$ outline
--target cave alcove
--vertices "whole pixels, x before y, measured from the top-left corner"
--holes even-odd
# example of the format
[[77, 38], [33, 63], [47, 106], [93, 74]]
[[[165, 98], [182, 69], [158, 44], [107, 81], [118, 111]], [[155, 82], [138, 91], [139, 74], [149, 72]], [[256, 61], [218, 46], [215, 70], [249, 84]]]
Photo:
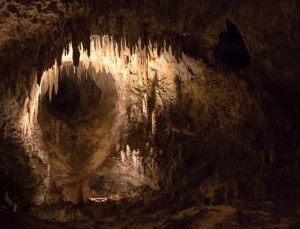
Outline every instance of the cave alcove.
[[76, 111], [80, 106], [80, 100], [81, 96], [80, 91], [80, 86], [77, 81], [76, 83], [76, 78], [74, 77], [69, 77], [63, 76], [63, 77], [59, 82], [59, 86], [57, 94], [55, 94], [54, 90], [52, 93], [52, 97], [51, 102], [48, 95], [45, 95], [43, 99], [45, 100], [44, 103], [48, 111], [57, 116], [60, 116], [66, 120], [70, 118]]
[[250, 56], [244, 41], [239, 31], [235, 24], [234, 24], [228, 19], [226, 19], [226, 26], [227, 30], [226, 31], [221, 33], [219, 37], [219, 41], [216, 47], [215, 51], [216, 59], [218, 60], [225, 65], [228, 69], [233, 70], [239, 70], [248, 67], [251, 63], [251, 56]]
[[92, 79], [89, 75], [86, 77], [79, 78], [75, 73], [68, 75], [64, 69], [61, 74], [59, 81], [57, 93], [52, 89], [51, 101], [47, 92], [42, 98], [42, 104], [50, 113], [67, 122], [71, 122], [73, 117], [83, 112], [88, 113], [91, 108], [101, 100], [101, 90]]

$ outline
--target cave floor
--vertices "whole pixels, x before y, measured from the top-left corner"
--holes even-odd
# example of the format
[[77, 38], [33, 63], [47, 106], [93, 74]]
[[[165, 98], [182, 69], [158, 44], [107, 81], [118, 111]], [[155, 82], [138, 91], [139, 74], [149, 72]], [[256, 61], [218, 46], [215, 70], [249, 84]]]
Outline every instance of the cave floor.
[[[4, 208], [0, 209], [0, 228], [79, 228], [83, 229], [88, 228], [167, 228], [171, 229], [182, 228], [240, 228], [290, 228], [299, 228], [299, 222], [297, 219], [297, 213], [291, 214], [289, 206], [291, 201], [285, 200], [281, 200], [274, 203], [270, 201], [259, 201], [239, 202], [233, 205], [209, 205], [186, 203], [179, 200], [178, 202], [160, 198], [150, 204], [137, 198], [130, 198], [119, 201], [108, 201], [101, 203], [95, 203], [89, 202], [79, 206], [74, 205], [67, 203], [63, 203], [48, 206], [34, 207], [29, 212], [23, 213], [19, 212], [14, 214]], [[41, 220], [35, 219], [37, 215], [45, 220]]]

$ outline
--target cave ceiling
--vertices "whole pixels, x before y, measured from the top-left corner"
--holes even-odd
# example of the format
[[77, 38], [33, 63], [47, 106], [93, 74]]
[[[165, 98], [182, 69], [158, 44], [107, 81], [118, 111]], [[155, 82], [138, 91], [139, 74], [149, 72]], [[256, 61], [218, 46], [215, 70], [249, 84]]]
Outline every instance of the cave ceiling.
[[[75, 45], [82, 42], [85, 49], [89, 50], [89, 38], [91, 34], [106, 35], [111, 35], [119, 45], [122, 39], [126, 39], [128, 45], [132, 50], [140, 38], [142, 45], [156, 42], [160, 50], [165, 42], [172, 47], [176, 58], [180, 58], [182, 51], [202, 58], [208, 64], [214, 67], [218, 66], [215, 56], [215, 50], [218, 44], [220, 34], [226, 32], [226, 19], [236, 26], [242, 37], [251, 58], [251, 68], [244, 71], [245, 75], [251, 78], [250, 80], [267, 84], [275, 92], [279, 90], [284, 90], [289, 94], [293, 95], [298, 93], [299, 81], [296, 76], [300, 72], [292, 66], [297, 66], [299, 61], [298, 55], [299, 43], [299, 20], [297, 12], [299, 7], [297, 2], [275, 1], [265, 1], [261, 2], [251, 1], [247, 2], [225, 1], [120, 1], [18, 1], [1, 2], [1, 26], [2, 30], [1, 43], [1, 51], [3, 66], [22, 65], [26, 66], [31, 65], [37, 67], [39, 77], [41, 77], [42, 71], [53, 65], [55, 57], [59, 60], [63, 50], [70, 40]], [[7, 56], [4, 54], [13, 49], [18, 51]], [[252, 71], [260, 73], [258, 78]], [[288, 73], [283, 70], [287, 68], [291, 69]], [[257, 12], [261, 12], [257, 17], [253, 17]], [[74, 62], [78, 59], [75, 53]]]

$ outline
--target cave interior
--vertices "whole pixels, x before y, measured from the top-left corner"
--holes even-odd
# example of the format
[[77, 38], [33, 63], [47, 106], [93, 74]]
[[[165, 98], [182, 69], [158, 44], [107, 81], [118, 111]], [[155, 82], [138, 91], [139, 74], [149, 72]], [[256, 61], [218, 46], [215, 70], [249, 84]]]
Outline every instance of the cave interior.
[[44, 0], [0, 0], [0, 228], [199, 228], [215, 229], [222, 228], [286, 228], [293, 229], [300, 228], [300, 67], [300, 1], [278, 0], [253, 1], [217, 0]]

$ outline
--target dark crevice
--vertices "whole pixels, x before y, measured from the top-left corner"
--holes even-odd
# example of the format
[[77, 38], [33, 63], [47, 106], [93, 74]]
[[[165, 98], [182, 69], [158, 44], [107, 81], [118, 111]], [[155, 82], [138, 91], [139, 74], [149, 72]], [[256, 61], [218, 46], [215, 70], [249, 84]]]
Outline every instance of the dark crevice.
[[215, 53], [216, 59], [226, 66], [231, 70], [239, 70], [248, 67], [250, 64], [251, 58], [247, 49], [244, 41], [241, 35], [236, 26], [227, 19], [226, 22], [227, 31], [224, 32], [220, 34], [219, 38], [219, 42], [217, 46], [216, 47]]
[[186, 37], [184, 38], [183, 47], [183, 52], [189, 56], [190, 56], [197, 59], [204, 58], [204, 54], [202, 50], [200, 48], [197, 41], [197, 38], [193, 37]]

